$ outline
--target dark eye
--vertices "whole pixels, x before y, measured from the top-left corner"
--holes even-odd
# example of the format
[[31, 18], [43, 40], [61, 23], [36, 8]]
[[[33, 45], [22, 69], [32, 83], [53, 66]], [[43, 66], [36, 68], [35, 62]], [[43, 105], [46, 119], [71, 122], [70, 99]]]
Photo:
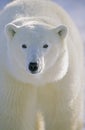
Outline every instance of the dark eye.
[[22, 47], [22, 48], [26, 49], [24, 48], [27, 48], [27, 45], [23, 44]]
[[42, 48], [48, 48], [48, 45], [46, 44], [42, 46], [44, 47]]

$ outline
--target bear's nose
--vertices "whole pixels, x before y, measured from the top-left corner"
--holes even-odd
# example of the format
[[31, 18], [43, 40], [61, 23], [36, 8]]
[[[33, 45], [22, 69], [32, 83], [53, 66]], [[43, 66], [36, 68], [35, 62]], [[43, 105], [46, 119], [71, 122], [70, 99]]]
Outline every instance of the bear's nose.
[[30, 62], [29, 66], [29, 70], [33, 73], [36, 73], [38, 69], [39, 66], [37, 62]]

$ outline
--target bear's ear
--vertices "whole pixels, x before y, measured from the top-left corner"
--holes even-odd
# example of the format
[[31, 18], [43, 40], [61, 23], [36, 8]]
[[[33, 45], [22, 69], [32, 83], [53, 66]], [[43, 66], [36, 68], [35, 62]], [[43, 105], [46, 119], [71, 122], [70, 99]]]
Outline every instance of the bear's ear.
[[5, 31], [6, 35], [9, 40], [12, 40], [17, 31], [19, 27], [13, 24], [7, 24], [5, 27]]
[[67, 35], [68, 30], [66, 26], [64, 25], [59, 25], [59, 26], [53, 29], [53, 30], [57, 35], [58, 33], [58, 36], [62, 39], [64, 39]]

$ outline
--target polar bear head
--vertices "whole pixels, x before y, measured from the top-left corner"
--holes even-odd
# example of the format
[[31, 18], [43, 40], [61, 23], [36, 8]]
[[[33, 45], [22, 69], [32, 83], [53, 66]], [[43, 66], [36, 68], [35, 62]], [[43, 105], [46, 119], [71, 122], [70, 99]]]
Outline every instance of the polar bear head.
[[5, 28], [7, 39], [8, 55], [9, 69], [10, 69], [13, 76], [17, 79], [25, 83], [35, 84], [37, 85], [44, 84], [57, 81], [58, 80], [62, 79], [65, 75], [67, 71], [68, 67], [68, 53], [66, 40], [67, 32], [67, 27], [64, 25], [58, 25], [57, 27], [53, 27], [47, 24], [38, 22], [36, 21], [31, 21], [24, 25], [20, 26], [16, 25], [17, 24], [11, 23], [7, 24]]

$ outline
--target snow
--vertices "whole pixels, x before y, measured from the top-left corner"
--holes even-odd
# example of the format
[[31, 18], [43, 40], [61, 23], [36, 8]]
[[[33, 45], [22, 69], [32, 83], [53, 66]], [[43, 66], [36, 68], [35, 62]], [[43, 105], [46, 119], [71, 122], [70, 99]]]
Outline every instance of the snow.
[[[64, 8], [70, 15], [74, 21], [77, 27], [78, 27], [83, 40], [85, 43], [85, 13], [84, 15], [85, 11], [85, 1], [83, 0], [52, 0], [54, 1]], [[9, 2], [13, 0], [11, 0], [0, 0], [0, 10], [4, 9], [2, 8]], [[84, 128], [83, 130], [85, 130]]]

